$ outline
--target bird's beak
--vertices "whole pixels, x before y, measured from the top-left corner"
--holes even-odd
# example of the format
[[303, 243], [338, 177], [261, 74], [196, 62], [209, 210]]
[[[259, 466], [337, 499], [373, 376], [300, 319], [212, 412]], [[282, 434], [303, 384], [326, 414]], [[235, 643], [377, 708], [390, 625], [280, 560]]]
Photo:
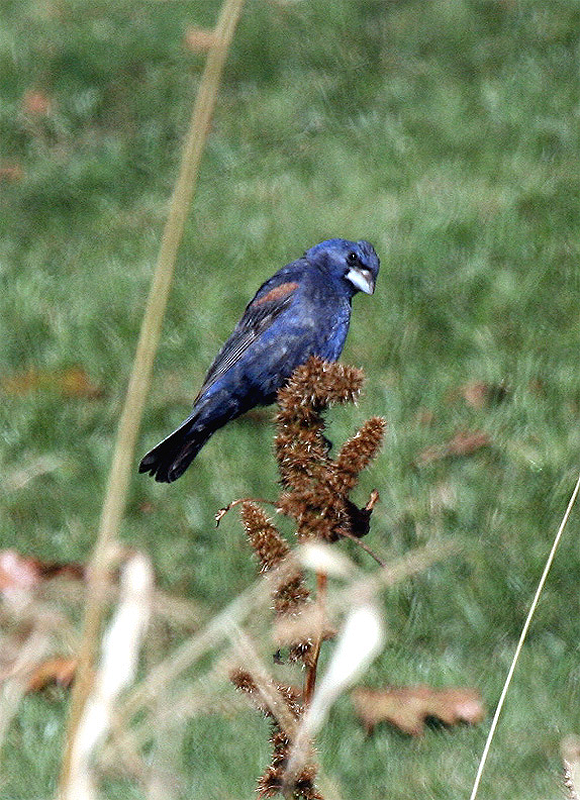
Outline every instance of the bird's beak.
[[375, 289], [375, 281], [373, 276], [368, 269], [358, 267], [358, 268], [353, 267], [347, 272], [346, 277], [357, 289], [368, 294], [373, 294]]

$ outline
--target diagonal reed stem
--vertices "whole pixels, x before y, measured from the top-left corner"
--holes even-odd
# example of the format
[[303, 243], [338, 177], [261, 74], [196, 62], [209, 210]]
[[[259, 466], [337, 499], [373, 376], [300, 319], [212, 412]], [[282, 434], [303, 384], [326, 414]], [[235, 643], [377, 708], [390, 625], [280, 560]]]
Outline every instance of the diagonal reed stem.
[[60, 784], [60, 795], [65, 798], [71, 770], [71, 747], [91, 689], [93, 668], [106, 605], [109, 573], [123, 515], [132, 471], [135, 446], [150, 383], [153, 364], [161, 332], [162, 322], [173, 277], [174, 267], [195, 187], [201, 159], [209, 132], [221, 78], [230, 44], [245, 0], [224, 0], [204, 69], [183, 150], [179, 173], [174, 190], [146, 306], [122, 415], [120, 419], [114, 453], [101, 515], [97, 541], [91, 559], [78, 669], [71, 700], [66, 746]]
[[477, 795], [482, 775], [484, 770], [503, 706], [530, 626], [564, 531], [573, 507], [580, 491], [580, 474], [579, 476], [551, 548], [520, 636], [492, 721], [478, 768], [471, 794], [469, 800], [475, 800]]

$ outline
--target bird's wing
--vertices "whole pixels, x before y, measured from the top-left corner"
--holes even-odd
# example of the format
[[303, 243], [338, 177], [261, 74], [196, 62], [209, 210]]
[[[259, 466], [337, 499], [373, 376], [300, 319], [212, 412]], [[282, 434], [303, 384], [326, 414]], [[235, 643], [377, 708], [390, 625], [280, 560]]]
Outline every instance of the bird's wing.
[[243, 355], [251, 346], [291, 303], [295, 292], [298, 287], [298, 282], [286, 276], [278, 274], [264, 284], [253, 299], [247, 306], [243, 315], [230, 337], [220, 351], [209, 369], [201, 389], [195, 401], [212, 385], [220, 378], [235, 364], [241, 359]]

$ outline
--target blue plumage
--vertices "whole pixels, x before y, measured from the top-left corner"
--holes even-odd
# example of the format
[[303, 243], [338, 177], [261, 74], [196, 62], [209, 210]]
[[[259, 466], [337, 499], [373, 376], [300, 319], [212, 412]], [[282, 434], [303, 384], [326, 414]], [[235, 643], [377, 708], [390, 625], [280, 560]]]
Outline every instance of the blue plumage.
[[360, 290], [372, 295], [379, 269], [379, 259], [372, 245], [364, 240], [356, 242], [333, 238], [314, 246], [299, 259], [284, 267], [262, 285], [247, 307], [241, 319], [211, 366], [189, 416], [178, 428], [144, 456], [139, 467], [139, 472], [147, 472], [161, 482], [171, 482], [180, 477], [212, 434], [223, 425], [257, 405], [271, 404], [296, 367], [306, 362], [312, 354], [334, 362], [341, 354], [349, 327], [352, 296]]

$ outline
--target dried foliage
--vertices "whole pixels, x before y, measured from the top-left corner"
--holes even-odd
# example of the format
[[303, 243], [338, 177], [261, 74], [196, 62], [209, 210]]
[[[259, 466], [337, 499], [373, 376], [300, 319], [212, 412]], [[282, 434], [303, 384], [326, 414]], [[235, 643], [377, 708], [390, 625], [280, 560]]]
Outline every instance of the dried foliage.
[[60, 687], [67, 688], [73, 681], [77, 667], [77, 658], [67, 658], [60, 656], [55, 656], [43, 661], [33, 669], [28, 679], [27, 687], [27, 691], [32, 692], [40, 691], [53, 684]]
[[102, 389], [91, 382], [85, 370], [80, 367], [72, 367], [64, 370], [54, 371], [30, 369], [21, 373], [3, 379], [0, 383], [0, 391], [8, 395], [22, 395], [41, 390], [53, 391], [71, 398], [101, 398], [104, 393]]
[[[306, 364], [296, 369], [287, 385], [279, 391], [275, 451], [281, 479], [282, 492], [276, 504], [279, 511], [295, 520], [298, 542], [315, 540], [333, 542], [342, 537], [359, 538], [368, 532], [370, 519], [378, 494], [374, 491], [366, 506], [360, 509], [348, 498], [362, 472], [378, 453], [384, 437], [385, 421], [378, 417], [371, 418], [341, 448], [335, 461], [329, 455], [331, 444], [325, 437], [324, 413], [332, 404], [354, 402], [360, 393], [364, 375], [359, 369], [311, 357]], [[299, 639], [290, 639], [290, 660], [302, 661], [307, 668], [304, 692], [299, 695], [293, 687], [277, 686], [295, 720], [301, 719], [314, 689], [317, 663], [321, 642], [333, 635], [321, 605], [316, 606], [311, 602], [301, 571], [291, 571], [274, 593], [273, 602], [279, 627], [287, 632], [296, 631]], [[316, 768], [308, 754], [289, 787], [285, 786], [289, 755], [294, 744], [292, 732], [285, 729], [264, 705], [254, 679], [248, 672], [238, 671], [231, 676], [237, 688], [252, 696], [260, 709], [274, 719], [271, 740], [273, 750], [271, 762], [258, 784], [259, 797], [271, 797], [281, 792], [288, 796], [309, 800], [322, 797], [314, 787]], [[290, 547], [273, 523], [255, 503], [245, 499], [242, 503], [242, 519], [245, 531], [263, 573], [278, 567], [290, 556]], [[326, 583], [325, 575], [318, 575], [319, 602]], [[312, 630], [312, 609], [317, 609], [317, 631]]]
[[[257, 789], [259, 798], [268, 798], [279, 794], [283, 788], [290, 749], [293, 741], [290, 735], [282, 729], [278, 718], [263, 701], [260, 691], [251, 674], [242, 670], [236, 670], [231, 673], [231, 680], [238, 689], [250, 696], [258, 709], [271, 720], [272, 728], [270, 739], [273, 752], [271, 762], [258, 781]], [[322, 800], [322, 795], [315, 789], [314, 782], [316, 775], [316, 766], [310, 762], [302, 770], [296, 780], [292, 796], [298, 800]], [[293, 686], [277, 685], [277, 690], [293, 719], [298, 722], [303, 713], [302, 691]]]
[[42, 561], [32, 556], [25, 556], [12, 549], [0, 550], [0, 594], [8, 596], [14, 592], [31, 589], [40, 586], [43, 581], [58, 577], [66, 577], [83, 580], [85, 576], [85, 569], [83, 565], [71, 562], [66, 563]]
[[488, 446], [492, 443], [489, 435], [483, 431], [477, 431], [473, 432], [460, 432], [453, 437], [450, 441], [444, 444], [431, 446], [423, 451], [418, 457], [415, 462], [418, 467], [425, 466], [433, 462], [452, 457], [458, 457], [471, 455], [480, 449]]
[[279, 392], [278, 399], [280, 409], [277, 416], [276, 456], [284, 489], [278, 503], [280, 511], [296, 520], [298, 541], [305, 541], [312, 538], [333, 541], [345, 535], [363, 536], [368, 530], [369, 516], [351, 502], [348, 495], [357, 484], [359, 474], [377, 454], [383, 441], [385, 426], [384, 419], [377, 417], [367, 421], [356, 435], [346, 442], [334, 462], [329, 456], [329, 443], [323, 435], [325, 427], [323, 412], [332, 404], [352, 402], [358, 397], [363, 381], [362, 370], [336, 363], [327, 363], [314, 356], [307, 363], [297, 369], [288, 384]]
[[485, 717], [485, 709], [481, 696], [477, 690], [466, 688], [456, 688], [436, 689], [423, 685], [405, 687], [388, 687], [384, 689], [375, 689], [359, 688], [352, 693], [356, 713], [368, 734], [372, 732], [378, 723], [386, 721], [408, 734], [418, 736], [423, 734], [426, 719], [436, 719], [446, 725], [454, 725], [459, 723], [474, 724], [481, 722]]
[[[290, 553], [290, 547], [273, 524], [256, 504], [250, 501], [243, 501], [241, 509], [242, 520], [247, 537], [260, 563], [261, 571], [265, 573], [279, 566]], [[300, 570], [296, 567], [277, 588], [273, 598], [274, 608], [277, 616], [286, 620], [291, 620], [299, 616], [302, 609], [309, 599], [309, 593]], [[290, 645], [289, 659], [293, 661], [301, 660], [307, 664], [312, 648], [312, 642], [309, 636], [292, 641]]]

